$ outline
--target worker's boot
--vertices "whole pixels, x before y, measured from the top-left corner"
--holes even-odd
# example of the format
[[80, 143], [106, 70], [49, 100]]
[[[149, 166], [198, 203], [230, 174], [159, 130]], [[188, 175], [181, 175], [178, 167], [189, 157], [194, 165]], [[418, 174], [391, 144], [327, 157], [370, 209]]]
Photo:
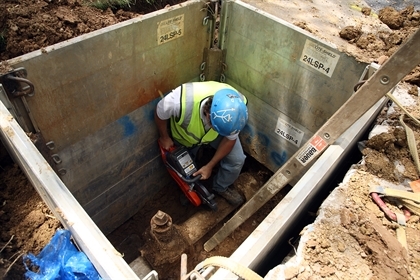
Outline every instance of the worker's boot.
[[238, 206], [244, 203], [244, 199], [236, 189], [231, 185], [224, 191], [223, 192], [215, 191], [218, 194], [228, 201], [228, 203], [234, 206]]

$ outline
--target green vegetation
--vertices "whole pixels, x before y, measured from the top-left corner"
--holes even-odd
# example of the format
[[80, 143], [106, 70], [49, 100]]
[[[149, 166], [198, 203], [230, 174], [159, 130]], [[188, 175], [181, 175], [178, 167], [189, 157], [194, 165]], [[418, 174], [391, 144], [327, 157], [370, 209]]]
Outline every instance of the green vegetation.
[[113, 9], [118, 8], [125, 8], [130, 7], [130, 6], [135, 4], [136, 0], [88, 0], [89, 4], [90, 5], [99, 9], [104, 10], [108, 9], [109, 8]]

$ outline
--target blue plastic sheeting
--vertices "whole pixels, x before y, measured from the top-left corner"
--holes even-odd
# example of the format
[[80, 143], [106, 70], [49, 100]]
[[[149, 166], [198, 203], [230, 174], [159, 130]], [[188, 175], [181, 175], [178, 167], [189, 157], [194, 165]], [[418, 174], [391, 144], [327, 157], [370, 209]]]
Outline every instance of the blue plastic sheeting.
[[71, 241], [70, 239], [71, 233], [67, 230], [57, 230], [50, 243], [46, 245], [40, 253], [36, 256], [30, 253], [24, 256], [23, 258], [26, 269], [25, 278], [33, 280], [52, 280], [56, 279], [69, 280], [77, 279], [96, 280], [102, 279], [89, 260], [84, 253], [79, 251]]

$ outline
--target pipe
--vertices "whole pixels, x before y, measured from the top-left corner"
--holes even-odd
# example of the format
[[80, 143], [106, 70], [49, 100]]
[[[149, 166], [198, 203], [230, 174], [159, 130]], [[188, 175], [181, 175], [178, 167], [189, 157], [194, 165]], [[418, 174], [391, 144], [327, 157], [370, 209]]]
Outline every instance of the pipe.
[[[377, 193], [372, 192], [371, 195], [372, 198], [375, 202], [381, 209], [386, 215], [388, 218], [396, 222], [397, 222], [397, 215], [389, 209]], [[410, 218], [411, 214], [410, 213], [407, 209], [403, 208], [403, 210], [406, 221]]]

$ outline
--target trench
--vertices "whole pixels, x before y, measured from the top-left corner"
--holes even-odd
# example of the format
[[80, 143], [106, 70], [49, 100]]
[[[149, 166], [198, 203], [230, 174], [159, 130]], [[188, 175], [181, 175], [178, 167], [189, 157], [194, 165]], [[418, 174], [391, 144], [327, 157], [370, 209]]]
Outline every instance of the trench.
[[[116, 249], [123, 254], [126, 262], [130, 263], [143, 254], [143, 249], [147, 247], [147, 255], [153, 255], [152, 262], [156, 261], [157, 265], [151, 263], [145, 258], [150, 268], [156, 270], [160, 279], [179, 279], [181, 259], [180, 254], [170, 260], [165, 255], [158, 246], [151, 248], [146, 246], [150, 240], [150, 220], [159, 210], [168, 214], [172, 219], [173, 224], [179, 225], [203, 211], [211, 211], [204, 206], [195, 207], [185, 199], [184, 195], [175, 182], [171, 181], [131, 218], [111, 233], [107, 237]], [[305, 226], [314, 222], [317, 210], [333, 189], [338, 186], [351, 166], [361, 160], [362, 156], [356, 145], [350, 149], [345, 157], [333, 171], [326, 184], [303, 209], [300, 218], [296, 219], [294, 226], [289, 228], [285, 238], [280, 242], [263, 258], [264, 260], [255, 270], [259, 275], [264, 276], [274, 267], [285, 262], [293, 256], [299, 242], [299, 234]], [[204, 243], [236, 212], [234, 211], [208, 230], [204, 236], [186, 248], [182, 252], [187, 254], [188, 262], [188, 271], [193, 270], [196, 265], [205, 259], [214, 256], [222, 256], [229, 257], [264, 219], [269, 213], [284, 197], [293, 186], [288, 185], [277, 194], [219, 245], [213, 251], [205, 252], [203, 248]], [[247, 154], [247, 159], [236, 184], [242, 185], [253, 184], [252, 188], [259, 188], [274, 174], [270, 170]], [[196, 225], [206, 227], [208, 223], [203, 222]]]
[[[293, 227], [288, 228], [288, 231], [282, 241], [277, 243], [264, 257], [264, 260], [255, 270], [258, 274], [264, 276], [273, 268], [281, 264], [285, 263], [294, 256], [300, 241], [300, 234], [306, 226], [314, 222], [317, 216], [317, 212], [324, 201], [329, 195], [343, 180], [346, 174], [352, 165], [356, 164], [362, 160], [362, 155], [357, 146], [355, 145], [348, 149], [347, 153], [335, 168], [331, 170], [331, 174], [320, 190], [317, 192], [312, 200], [304, 206], [299, 218], [297, 218]], [[359, 138], [362, 139], [367, 139], [370, 128]]]
[[[107, 236], [108, 239], [117, 250], [124, 255], [124, 260], [129, 264], [141, 255], [150, 267], [158, 273], [160, 279], [179, 279], [180, 275], [181, 253], [185, 253], [188, 259], [187, 264], [188, 271], [193, 270], [196, 265], [205, 259], [214, 256], [222, 256], [229, 257], [263, 220], [268, 214], [289, 191], [292, 187], [288, 185], [261, 208], [218, 246], [210, 252], [204, 251], [203, 247], [205, 242], [235, 213], [235, 209], [216, 224], [210, 226], [208, 221], [200, 220], [201, 215], [211, 212], [216, 217], [221, 209], [214, 213], [204, 205], [196, 207], [187, 201], [176, 182], [172, 180], [166, 185], [133, 216], [127, 221]], [[182, 249], [176, 248], [167, 252], [151, 241], [150, 226], [150, 220], [160, 210], [167, 214], [171, 217], [173, 225], [181, 227], [185, 225], [192, 227], [192, 223], [187, 221], [194, 219], [194, 228], [189, 229], [193, 231], [204, 231], [202, 237]], [[241, 190], [250, 188], [255, 191], [262, 186], [274, 174], [269, 169], [248, 155], [241, 173], [234, 186]], [[225, 200], [217, 196], [216, 200], [219, 206]], [[207, 188], [212, 189], [209, 185], [211, 178], [204, 183]], [[174, 250], [178, 252], [175, 256], [169, 256]], [[247, 199], [250, 194], [244, 194]], [[175, 235], [174, 239], [179, 238]]]

